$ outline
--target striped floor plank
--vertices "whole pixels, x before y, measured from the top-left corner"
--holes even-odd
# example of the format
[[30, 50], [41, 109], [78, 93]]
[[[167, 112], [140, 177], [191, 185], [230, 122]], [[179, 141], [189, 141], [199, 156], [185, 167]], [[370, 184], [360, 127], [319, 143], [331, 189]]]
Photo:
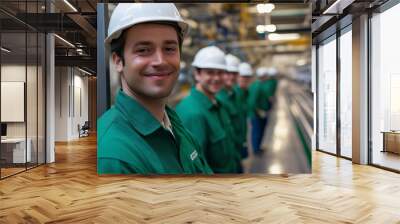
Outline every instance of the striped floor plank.
[[0, 181], [0, 223], [375, 223], [400, 223], [400, 175], [368, 166], [354, 165], [351, 162], [318, 152], [313, 152], [313, 174], [295, 175], [261, 175], [198, 177], [186, 177], [166, 176], [162, 177], [124, 176], [113, 176], [99, 177], [96, 173], [96, 138], [91, 137], [66, 144], [56, 144], [56, 163], [40, 167]]

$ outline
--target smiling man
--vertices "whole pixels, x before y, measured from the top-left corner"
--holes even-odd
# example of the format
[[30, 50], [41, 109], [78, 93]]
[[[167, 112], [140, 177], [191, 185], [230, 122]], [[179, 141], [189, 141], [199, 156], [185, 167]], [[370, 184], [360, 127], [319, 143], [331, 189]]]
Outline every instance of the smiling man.
[[114, 105], [99, 119], [98, 136], [98, 174], [130, 174], [134, 173], [143, 174], [211, 174], [211, 170], [200, 152], [200, 146], [183, 126], [176, 113], [165, 104], [178, 77], [180, 66], [180, 53], [183, 39], [189, 26], [182, 19], [174, 4], [129, 3], [118, 5], [111, 16], [106, 44], [111, 50], [112, 60], [120, 77], [122, 88], [118, 91]]
[[242, 136], [244, 131], [242, 127], [241, 120], [242, 118], [240, 113], [241, 103], [238, 97], [237, 91], [235, 91], [235, 87], [237, 84], [238, 69], [240, 61], [237, 57], [231, 54], [227, 54], [225, 57], [226, 65], [226, 70], [222, 76], [223, 84], [223, 88], [217, 93], [216, 98], [218, 98], [221, 105], [226, 111], [231, 121], [231, 123], [234, 133], [234, 137], [230, 140], [235, 143], [235, 147], [237, 152], [237, 163], [241, 173], [242, 171], [242, 166], [241, 161], [242, 157], [241, 152], [245, 142], [240, 136]]
[[230, 118], [226, 110], [221, 106], [221, 102], [216, 98], [216, 94], [220, 91], [223, 86], [223, 77], [226, 67], [225, 55], [223, 51], [214, 46], [209, 46], [201, 49], [196, 53], [192, 65], [195, 69], [194, 76], [196, 83], [189, 96], [184, 99], [177, 105], [176, 109], [184, 124], [199, 142], [201, 146], [202, 151], [208, 163], [215, 173], [238, 173], [241, 171], [238, 161], [238, 154], [233, 140], [234, 134]]

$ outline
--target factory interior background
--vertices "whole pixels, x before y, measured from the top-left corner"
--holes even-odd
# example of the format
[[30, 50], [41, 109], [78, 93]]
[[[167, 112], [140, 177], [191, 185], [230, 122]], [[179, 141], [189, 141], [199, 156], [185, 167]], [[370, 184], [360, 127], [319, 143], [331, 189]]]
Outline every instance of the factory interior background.
[[249, 149], [249, 156], [241, 161], [246, 175], [228, 176], [223, 178], [191, 177], [99, 177], [96, 172], [97, 120], [114, 102], [114, 97], [119, 84], [104, 47], [108, 20], [117, 1], [75, 0], [2, 0], [0, 4], [0, 98], [1, 124], [0, 171], [0, 222], [11, 223], [29, 221], [38, 223], [63, 221], [78, 222], [91, 220], [105, 223], [128, 220], [144, 223], [220, 222], [225, 223], [277, 222], [288, 223], [299, 222], [396, 223], [400, 221], [398, 196], [400, 198], [400, 104], [396, 97], [400, 92], [400, 67], [395, 54], [400, 51], [400, 32], [394, 28], [400, 19], [400, 4], [395, 0], [362, 1], [324, 0], [252, 1], [244, 3], [175, 3], [182, 17], [189, 22], [190, 32], [183, 45], [180, 76], [168, 103], [173, 106], [187, 95], [194, 81], [191, 63], [196, 52], [202, 47], [214, 45], [252, 65], [254, 71], [261, 66], [276, 68], [278, 83], [276, 98], [261, 144], [263, 153], [255, 154]]

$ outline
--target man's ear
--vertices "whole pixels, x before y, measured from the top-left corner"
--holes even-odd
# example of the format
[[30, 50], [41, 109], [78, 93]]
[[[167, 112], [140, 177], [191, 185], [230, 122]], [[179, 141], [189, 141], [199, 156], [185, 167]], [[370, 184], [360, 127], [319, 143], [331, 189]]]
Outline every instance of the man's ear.
[[117, 72], [121, 73], [123, 69], [123, 61], [121, 57], [119, 56], [114, 52], [112, 54], [112, 60], [115, 65], [115, 68]]
[[200, 77], [201, 76], [200, 71], [199, 69], [194, 69], [194, 78], [196, 82], [198, 82]]

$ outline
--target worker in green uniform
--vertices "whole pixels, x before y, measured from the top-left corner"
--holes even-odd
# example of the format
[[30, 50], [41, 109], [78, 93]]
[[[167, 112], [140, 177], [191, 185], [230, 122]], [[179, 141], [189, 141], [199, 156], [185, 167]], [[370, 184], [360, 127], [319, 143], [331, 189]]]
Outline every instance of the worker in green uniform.
[[272, 86], [267, 83], [268, 77], [267, 75], [268, 69], [264, 67], [258, 68], [256, 73], [258, 79], [252, 83], [249, 90], [250, 92], [249, 103], [251, 106], [250, 119], [251, 117], [251, 135], [253, 152], [256, 154], [262, 153], [261, 145], [266, 125], [267, 125], [268, 117], [271, 107], [270, 97], [272, 92], [271, 89]]
[[242, 138], [238, 138], [242, 133], [242, 126], [239, 120], [241, 119], [239, 111], [238, 100], [238, 96], [236, 91], [234, 91], [234, 86], [237, 84], [238, 68], [240, 61], [238, 58], [231, 54], [227, 54], [225, 57], [226, 65], [226, 69], [222, 76], [223, 88], [217, 93], [216, 97], [224, 108], [230, 118], [234, 134], [232, 137], [232, 141], [235, 143], [235, 147], [237, 154], [237, 161], [240, 174], [243, 171], [241, 161], [242, 160], [241, 151], [243, 147], [244, 142]]
[[177, 105], [176, 110], [185, 125], [199, 142], [201, 146], [202, 152], [205, 156], [209, 165], [215, 173], [236, 173], [240, 171], [237, 162], [237, 151], [232, 140], [233, 131], [230, 119], [227, 113], [219, 101], [215, 96], [222, 88], [222, 76], [226, 68], [225, 53], [214, 45], [200, 49], [196, 54], [192, 65], [195, 69], [193, 74], [196, 81], [195, 87], [191, 89], [190, 94]]
[[249, 92], [248, 88], [253, 81], [253, 72], [250, 64], [244, 62], [239, 64], [238, 71], [239, 69], [238, 84], [234, 88], [237, 98], [237, 103], [236, 103], [238, 110], [239, 115], [238, 124], [240, 122], [241, 130], [237, 137], [240, 138], [243, 143], [243, 146], [241, 152], [242, 158], [248, 157], [248, 147], [249, 145], [247, 139], [247, 125], [250, 112], [251, 109], [249, 103]]
[[277, 72], [275, 68], [271, 67], [272, 68], [261, 67], [259, 72], [260, 73], [260, 77], [261, 83], [262, 83], [261, 88], [263, 88], [264, 95], [265, 97], [264, 98], [267, 102], [263, 104], [266, 105], [266, 103], [269, 103], [269, 106], [263, 106], [265, 107], [267, 111], [272, 109], [273, 105], [275, 101], [275, 97], [278, 81], [275, 77]]
[[277, 72], [276, 68], [272, 67], [270, 69], [269, 67], [267, 74], [268, 74], [268, 78], [267, 82], [270, 86], [271, 90], [270, 88], [271, 94], [270, 92], [271, 97], [270, 102], [271, 100], [271, 107], [272, 107], [276, 100], [276, 92], [278, 84]]
[[128, 3], [130, 4], [119, 4], [114, 10], [110, 20], [108, 35], [105, 41], [106, 45], [110, 48], [115, 69], [119, 73], [122, 88], [118, 91], [114, 105], [99, 118], [98, 137], [98, 174], [106, 174], [212, 174], [212, 172], [200, 150], [200, 146], [184, 126], [175, 112], [166, 105], [166, 100], [178, 78], [182, 41], [188, 29], [188, 24], [181, 18], [177, 9], [174, 4]]

